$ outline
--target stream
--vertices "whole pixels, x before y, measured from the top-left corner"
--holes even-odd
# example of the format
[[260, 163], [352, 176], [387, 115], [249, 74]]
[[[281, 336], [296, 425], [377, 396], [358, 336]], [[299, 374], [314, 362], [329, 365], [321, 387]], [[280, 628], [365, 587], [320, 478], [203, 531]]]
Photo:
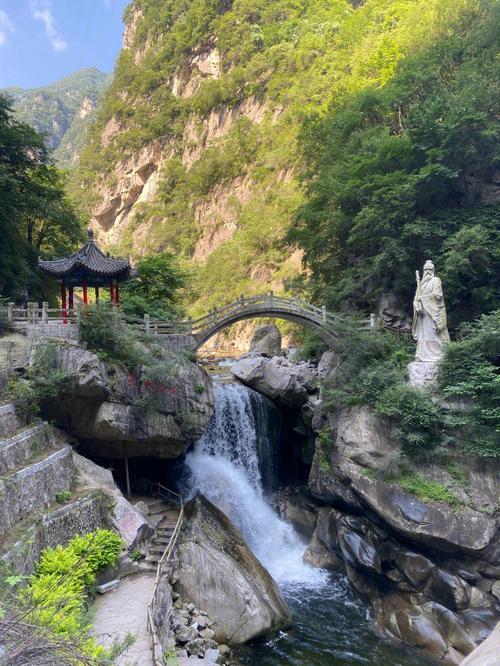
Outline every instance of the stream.
[[240, 530], [247, 544], [277, 582], [294, 617], [294, 625], [289, 631], [248, 644], [235, 652], [241, 663], [253, 666], [280, 665], [315, 666], [343, 666], [368, 663], [372, 666], [422, 666], [431, 662], [411, 652], [380, 639], [370, 626], [370, 608], [357, 597], [344, 574], [332, 574], [305, 564], [302, 559], [307, 544], [299, 536], [291, 525], [280, 518], [266, 500], [266, 494], [277, 488], [277, 455], [281, 422], [280, 412], [267, 398], [241, 385], [232, 383], [215, 383], [215, 412], [207, 430], [186, 459], [185, 494], [191, 497], [199, 491], [221, 509]]

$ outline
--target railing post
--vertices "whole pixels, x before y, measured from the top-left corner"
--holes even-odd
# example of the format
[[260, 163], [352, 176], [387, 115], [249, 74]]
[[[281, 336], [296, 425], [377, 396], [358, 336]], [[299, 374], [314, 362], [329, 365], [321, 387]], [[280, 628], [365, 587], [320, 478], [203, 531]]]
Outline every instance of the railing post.
[[42, 305], [42, 322], [43, 324], [47, 324], [48, 322], [48, 302], [43, 302]]
[[150, 315], [148, 314], [144, 314], [144, 321], [145, 331], [148, 336], [150, 333], [150, 325], [151, 327], [150, 319]]
[[269, 293], [269, 299], [270, 307], [272, 308], [274, 304], [274, 294], [272, 290], [270, 290]]
[[155, 336], [158, 336], [158, 321], [155, 321], [153, 325], [154, 331]]
[[193, 326], [193, 321], [191, 315], [188, 319], [188, 333], [191, 334], [192, 334]]
[[239, 305], [240, 309], [244, 309], [244, 294], [240, 294], [239, 301]]
[[7, 302], [7, 318], [9, 322], [12, 322], [13, 320], [13, 312], [14, 304], [13, 302], [9, 302], [8, 304]]
[[325, 324], [326, 324], [327, 320], [327, 312], [326, 307], [324, 304], [322, 307], [322, 323]]
[[376, 323], [376, 317], [374, 313], [371, 313], [370, 316], [370, 328], [371, 330], [375, 329]]

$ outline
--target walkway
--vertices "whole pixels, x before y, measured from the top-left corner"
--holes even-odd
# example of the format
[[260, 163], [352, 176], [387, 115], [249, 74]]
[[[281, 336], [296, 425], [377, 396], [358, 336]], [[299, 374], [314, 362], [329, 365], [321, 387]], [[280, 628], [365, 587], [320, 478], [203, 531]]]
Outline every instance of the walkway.
[[115, 662], [121, 666], [153, 666], [150, 643], [150, 635], [147, 628], [147, 607], [152, 597], [155, 580], [155, 573], [127, 577], [121, 580], [120, 585], [115, 589], [103, 595], [98, 595], [94, 606], [95, 614], [92, 632], [98, 643], [110, 648], [115, 640], [123, 640], [129, 632], [135, 637], [135, 641], [122, 656]]

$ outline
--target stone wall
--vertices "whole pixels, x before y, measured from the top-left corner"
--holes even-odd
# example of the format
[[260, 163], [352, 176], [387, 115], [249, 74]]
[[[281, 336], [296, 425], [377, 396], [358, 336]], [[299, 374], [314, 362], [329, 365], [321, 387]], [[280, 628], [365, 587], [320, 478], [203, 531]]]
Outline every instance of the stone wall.
[[76, 473], [72, 455], [72, 448], [67, 446], [50, 455], [41, 461], [28, 466], [18, 472], [0, 480], [0, 536], [4, 534], [17, 525], [21, 519], [38, 509], [45, 509], [54, 503], [58, 492], [70, 490], [75, 478]]
[[29, 575], [34, 569], [43, 550], [48, 547], [52, 548], [59, 544], [64, 545], [74, 536], [86, 534], [106, 525], [106, 509], [102, 493], [95, 491], [48, 512], [26, 525], [21, 534], [13, 541], [9, 545], [2, 558], [10, 567], [14, 573]]

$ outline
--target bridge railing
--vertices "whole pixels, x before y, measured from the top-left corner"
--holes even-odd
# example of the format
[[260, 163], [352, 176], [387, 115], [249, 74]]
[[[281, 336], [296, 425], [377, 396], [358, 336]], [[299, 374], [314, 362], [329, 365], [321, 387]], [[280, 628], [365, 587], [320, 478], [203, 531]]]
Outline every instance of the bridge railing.
[[[233, 302], [212, 310], [207, 314], [196, 319], [168, 321], [153, 318], [146, 314], [143, 318], [127, 315], [119, 311], [119, 316], [130, 325], [139, 330], [153, 336], [172, 335], [198, 335], [206, 333], [243, 314], [257, 314], [262, 311], [263, 316], [272, 316], [281, 312], [288, 315], [293, 314], [307, 318], [328, 329], [332, 329], [346, 319], [341, 315], [328, 313], [325, 307], [318, 307], [299, 299], [285, 296], [277, 296], [270, 292], [266, 294], [246, 298], [242, 296]], [[82, 308], [49, 308], [47, 303], [43, 303], [41, 308], [37, 303], [28, 303], [27, 308], [16, 308], [13, 303], [8, 303], [6, 310], [8, 320], [18, 325], [49, 323], [77, 323], [82, 313]], [[357, 325], [367, 328], [375, 326], [373, 314], [370, 319], [360, 320]]]

